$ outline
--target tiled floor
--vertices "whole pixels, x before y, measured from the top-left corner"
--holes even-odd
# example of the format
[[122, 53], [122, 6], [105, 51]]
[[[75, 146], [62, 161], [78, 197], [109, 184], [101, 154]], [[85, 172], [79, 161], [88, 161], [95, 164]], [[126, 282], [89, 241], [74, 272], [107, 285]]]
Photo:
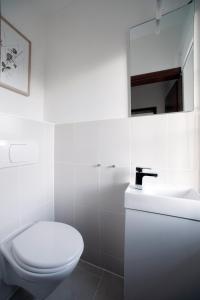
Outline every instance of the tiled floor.
[[[63, 282], [61, 284], [46, 300], [123, 300], [123, 280], [122, 278], [109, 273], [95, 267], [82, 261], [81, 261], [75, 271]], [[20, 289], [12, 298], [11, 300], [34, 300], [30, 296]]]

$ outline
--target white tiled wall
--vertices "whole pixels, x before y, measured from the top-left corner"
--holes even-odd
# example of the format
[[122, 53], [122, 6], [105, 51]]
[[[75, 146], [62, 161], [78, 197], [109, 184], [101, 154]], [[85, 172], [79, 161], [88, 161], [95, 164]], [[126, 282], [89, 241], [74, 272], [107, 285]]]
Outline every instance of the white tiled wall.
[[[199, 190], [198, 174], [199, 166], [198, 120], [198, 112], [192, 112], [190, 113], [175, 113], [157, 116], [133, 118], [132, 123], [132, 146], [131, 144], [132, 152], [132, 156], [131, 160], [132, 164], [132, 172], [134, 172], [134, 168], [138, 165], [151, 167], [158, 171], [159, 176], [158, 180], [164, 183], [168, 183], [193, 186]], [[144, 178], [144, 181], [154, 181], [154, 178]]]
[[[13, 140], [33, 140], [37, 142], [39, 146], [39, 160], [37, 164], [17, 167], [0, 169], [0, 242], [9, 234], [25, 224], [31, 223], [37, 220], [50, 220], [54, 219], [54, 206], [53, 199], [54, 195], [53, 188], [53, 173], [54, 169], [53, 162], [53, 158], [54, 130], [54, 126], [50, 124], [23, 119], [4, 115], [0, 115], [0, 139]], [[6, 288], [0, 280], [0, 299], [7, 299], [10, 289]]]
[[54, 138], [53, 133], [54, 129], [52, 125], [45, 123], [27, 120], [15, 117], [0, 115], [0, 139], [13, 140], [33, 140], [37, 142], [39, 146], [39, 158], [38, 163], [31, 165], [9, 168], [0, 169], [0, 189], [1, 193], [0, 214], [0, 242], [7, 234], [7, 233], [28, 222], [31, 222], [38, 218], [44, 218], [42, 217], [53, 218], [53, 148]]
[[[182, 113], [124, 119], [82, 123], [57, 125], [55, 131], [55, 216], [57, 221], [62, 221], [73, 225], [82, 233], [85, 243], [84, 259], [123, 275], [124, 222], [124, 191], [129, 182], [134, 180], [136, 166], [151, 167], [159, 173], [159, 178], [145, 178], [144, 181], [154, 181], [193, 186], [198, 188], [198, 138], [197, 113]], [[95, 166], [101, 163], [101, 167]], [[111, 167], [114, 163], [115, 169]]]

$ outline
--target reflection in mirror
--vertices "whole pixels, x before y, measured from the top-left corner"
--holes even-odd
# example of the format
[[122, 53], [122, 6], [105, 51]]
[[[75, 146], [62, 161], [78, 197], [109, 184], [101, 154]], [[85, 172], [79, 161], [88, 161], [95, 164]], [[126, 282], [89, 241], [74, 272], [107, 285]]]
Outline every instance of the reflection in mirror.
[[132, 28], [130, 32], [130, 66], [131, 76], [130, 80], [131, 86], [131, 115], [145, 115], [184, 111], [192, 111], [194, 108], [194, 44], [193, 40], [194, 34], [194, 4], [192, 0], [190, 3], [176, 10], [162, 16], [159, 22], [152, 20]]

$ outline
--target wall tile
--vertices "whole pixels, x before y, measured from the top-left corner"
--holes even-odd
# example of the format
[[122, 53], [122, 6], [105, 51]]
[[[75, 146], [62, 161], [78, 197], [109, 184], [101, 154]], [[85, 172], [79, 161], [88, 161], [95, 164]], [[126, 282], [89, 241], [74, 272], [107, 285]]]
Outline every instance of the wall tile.
[[54, 215], [52, 211], [53, 208], [51, 204], [53, 203], [47, 203], [47, 204], [40, 206], [37, 207], [31, 211], [30, 211], [26, 214], [22, 214], [21, 218], [21, 222], [20, 226], [24, 226], [35, 222], [42, 221], [53, 221], [54, 219]]
[[104, 254], [102, 254], [102, 267], [106, 269], [111, 271], [112, 272], [118, 274], [122, 276], [124, 276], [124, 261], [121, 259], [115, 258], [115, 257]]
[[99, 168], [97, 168], [93, 166], [87, 166], [79, 165], [75, 167], [75, 185], [76, 197], [75, 201], [77, 205], [87, 205], [93, 208], [98, 208], [99, 206], [99, 193], [98, 195], [99, 187]]
[[14, 230], [19, 226], [20, 222], [19, 196], [18, 189], [19, 189], [18, 182], [17, 177], [18, 179], [18, 171], [17, 167], [12, 169], [8, 168], [6, 169], [0, 169], [0, 188], [1, 194], [0, 215], [0, 234], [1, 238], [4, 238], [4, 234], [8, 234], [8, 233], [13, 231]]
[[174, 185], [179, 186], [196, 187], [198, 190], [198, 185], [196, 181], [197, 174], [195, 170], [191, 171], [186, 171], [182, 170], [176, 171], [178, 170], [170, 170], [169, 172], [168, 170], [167, 183], [170, 184]]
[[85, 243], [84, 251], [82, 257], [82, 259], [91, 263], [97, 266], [102, 266], [103, 268], [102, 262], [102, 258], [100, 250], [95, 248], [96, 247], [89, 247], [89, 249]]
[[135, 117], [131, 118], [131, 160], [133, 165], [145, 167], [150, 167], [156, 169], [166, 169], [167, 165], [167, 117], [164, 115], [159, 115], [155, 116]]
[[124, 240], [125, 222], [125, 218], [124, 214], [115, 214], [110, 212], [102, 211], [101, 214], [101, 252], [108, 255], [112, 256], [116, 258], [122, 259], [124, 255]]
[[[61, 131], [60, 126], [56, 126], [60, 136], [59, 140], [62, 145], [66, 130], [69, 140], [62, 149], [65, 162], [69, 159], [69, 165], [75, 168], [75, 203], [74, 207], [75, 217], [75, 226], [82, 234], [85, 242], [84, 259], [108, 269], [119, 274], [123, 274], [124, 228], [124, 192], [129, 182], [135, 183], [135, 166], [150, 167], [159, 174], [159, 178], [144, 178], [144, 183], [167, 183], [179, 185], [190, 185], [198, 188], [199, 166], [197, 161], [198, 151], [198, 145], [197, 118], [194, 113], [184, 114], [175, 114], [139, 117], [121, 120], [111, 120], [74, 124], [74, 130], [72, 125], [65, 125]], [[61, 191], [66, 199], [70, 188], [58, 187], [63, 184], [62, 178], [60, 183], [55, 179], [56, 188]], [[55, 193], [55, 207], [60, 205], [59, 198]], [[66, 209], [71, 207], [70, 202], [65, 202]], [[101, 167], [95, 168], [96, 163], [101, 163]], [[114, 164], [116, 168], [108, 168]]]
[[23, 166], [4, 169], [0, 169], [0, 182], [1, 194], [0, 217], [0, 241], [19, 227], [43, 218], [52, 219], [54, 215], [53, 210], [53, 159], [54, 127], [50, 124], [28, 120], [12, 116], [2, 115], [0, 118], [0, 131], [1, 139], [16, 140], [33, 140], [37, 142], [39, 147], [39, 158], [38, 163], [30, 165]]
[[95, 165], [99, 163], [99, 149], [98, 145], [99, 135], [99, 130], [98, 123], [96, 122], [91, 122], [87, 123], [83, 123], [75, 124], [75, 145], [74, 152], [75, 150], [76, 163], [81, 164]]
[[56, 201], [55, 212], [55, 219], [56, 221], [66, 223], [72, 225], [74, 224], [74, 212], [75, 190], [75, 167], [71, 165], [60, 163], [56, 163], [55, 166], [55, 198], [57, 202]]
[[75, 205], [75, 227], [79, 230], [82, 235], [87, 249], [90, 249], [96, 252], [100, 249], [100, 218], [99, 211], [87, 205]]
[[168, 114], [167, 117], [168, 122], [167, 125], [167, 144], [168, 156], [167, 160], [168, 164], [166, 168], [174, 170], [176, 169], [179, 170], [192, 170], [195, 166], [196, 160], [194, 155], [195, 151], [195, 141], [197, 129], [196, 126], [195, 113], [190, 113]]
[[46, 201], [44, 187], [42, 183], [42, 177], [41, 168], [39, 164], [24, 166], [17, 168], [18, 170], [18, 177], [15, 179], [18, 181], [18, 185], [19, 191], [18, 190], [19, 198], [19, 203], [21, 214], [21, 218], [24, 215], [28, 214], [35, 210], [39, 206], [40, 206], [44, 205]]
[[55, 146], [56, 144], [55, 151], [55, 162], [63, 162], [74, 163], [76, 158], [75, 154], [74, 135], [74, 125], [64, 124], [60, 125], [57, 125], [55, 133]]
[[130, 168], [114, 168], [116, 169], [102, 167], [100, 171], [100, 180], [99, 197], [99, 201], [100, 209], [112, 212], [119, 213], [123, 213], [124, 211], [124, 193], [130, 181]]
[[115, 165], [119, 167], [129, 166], [130, 162], [130, 119], [118, 119], [116, 120], [108, 120], [99, 122], [99, 149], [100, 161], [103, 166]]

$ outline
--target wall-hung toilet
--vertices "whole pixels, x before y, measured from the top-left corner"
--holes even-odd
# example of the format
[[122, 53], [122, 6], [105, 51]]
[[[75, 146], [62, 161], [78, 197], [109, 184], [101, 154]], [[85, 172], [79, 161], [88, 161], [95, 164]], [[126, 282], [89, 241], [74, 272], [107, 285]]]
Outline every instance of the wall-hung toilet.
[[5, 240], [0, 246], [1, 252], [2, 276], [5, 283], [9, 285], [13, 285], [21, 287], [28, 291], [37, 299], [45, 299], [74, 269], [78, 263], [84, 247], [83, 239], [78, 231], [69, 225], [55, 222], [38, 222], [14, 234]]

